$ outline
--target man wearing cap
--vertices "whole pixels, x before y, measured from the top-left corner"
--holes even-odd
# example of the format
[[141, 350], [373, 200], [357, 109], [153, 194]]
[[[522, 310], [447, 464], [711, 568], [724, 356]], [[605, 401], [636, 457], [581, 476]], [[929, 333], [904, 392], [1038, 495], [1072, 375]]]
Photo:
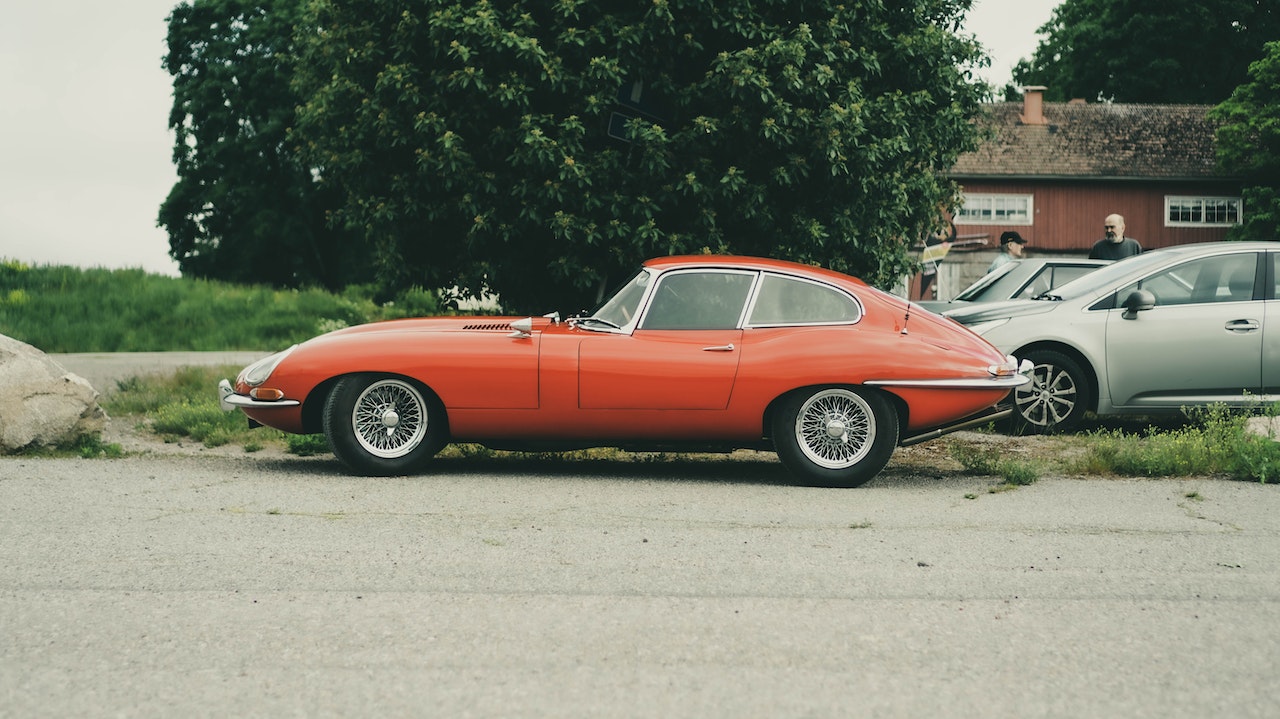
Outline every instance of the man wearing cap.
[[988, 273], [1010, 262], [1023, 257], [1023, 250], [1027, 242], [1017, 231], [1006, 231], [1000, 236], [1001, 251], [992, 262], [988, 269]]

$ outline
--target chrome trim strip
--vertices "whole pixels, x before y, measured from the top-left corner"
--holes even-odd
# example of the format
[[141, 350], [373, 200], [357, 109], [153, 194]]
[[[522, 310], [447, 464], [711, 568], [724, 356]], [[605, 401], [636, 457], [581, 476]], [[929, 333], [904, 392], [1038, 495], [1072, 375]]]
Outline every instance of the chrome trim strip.
[[908, 387], [954, 389], [972, 389], [1015, 388], [1031, 382], [1030, 378], [1025, 375], [1020, 374], [1011, 376], [986, 379], [930, 379], [870, 380], [862, 382], [869, 386], [894, 387]]
[[956, 423], [928, 431], [924, 433], [900, 439], [899, 446], [905, 447], [931, 440], [953, 432], [963, 430], [1001, 420], [1011, 415], [1014, 409], [1010, 406], [996, 407], [986, 412], [961, 420]]

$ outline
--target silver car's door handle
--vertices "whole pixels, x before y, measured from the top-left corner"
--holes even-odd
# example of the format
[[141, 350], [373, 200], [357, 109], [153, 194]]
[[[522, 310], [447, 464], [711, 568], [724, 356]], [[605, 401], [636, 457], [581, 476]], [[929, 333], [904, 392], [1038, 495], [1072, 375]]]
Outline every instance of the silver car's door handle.
[[729, 345], [703, 347], [703, 351], [718, 352], [731, 352], [735, 350], [734, 344], [728, 344]]
[[1241, 319], [1229, 321], [1225, 324], [1225, 329], [1232, 332], [1240, 332], [1238, 333], [1257, 331], [1260, 327], [1260, 321], [1249, 319]]

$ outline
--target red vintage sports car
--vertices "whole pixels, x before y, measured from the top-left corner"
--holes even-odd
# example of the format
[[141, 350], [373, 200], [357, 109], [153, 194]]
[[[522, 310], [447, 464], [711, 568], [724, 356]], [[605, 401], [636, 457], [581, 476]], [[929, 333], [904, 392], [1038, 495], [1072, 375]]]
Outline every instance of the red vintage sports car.
[[871, 479], [885, 466], [896, 446], [910, 444], [1009, 414], [995, 405], [1027, 380], [1017, 363], [965, 328], [843, 274], [785, 261], [729, 256], [690, 256], [653, 259], [592, 314], [570, 318], [450, 317], [391, 320], [333, 331], [266, 358], [244, 369], [234, 383], [219, 383], [223, 408], [242, 410], [252, 422], [292, 433], [324, 433], [334, 454], [355, 473], [382, 476], [415, 473], [448, 442], [477, 443], [497, 449], [538, 450], [614, 446], [636, 449], [689, 450], [772, 449], [802, 482], [851, 488]]

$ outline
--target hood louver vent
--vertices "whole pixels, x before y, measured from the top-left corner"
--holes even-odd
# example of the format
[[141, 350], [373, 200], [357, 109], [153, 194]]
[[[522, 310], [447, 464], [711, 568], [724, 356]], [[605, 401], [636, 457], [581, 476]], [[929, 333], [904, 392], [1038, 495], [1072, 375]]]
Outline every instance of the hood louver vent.
[[463, 326], [463, 330], [501, 331], [511, 331], [513, 326], [509, 323], [481, 323], [477, 324], [468, 324]]

